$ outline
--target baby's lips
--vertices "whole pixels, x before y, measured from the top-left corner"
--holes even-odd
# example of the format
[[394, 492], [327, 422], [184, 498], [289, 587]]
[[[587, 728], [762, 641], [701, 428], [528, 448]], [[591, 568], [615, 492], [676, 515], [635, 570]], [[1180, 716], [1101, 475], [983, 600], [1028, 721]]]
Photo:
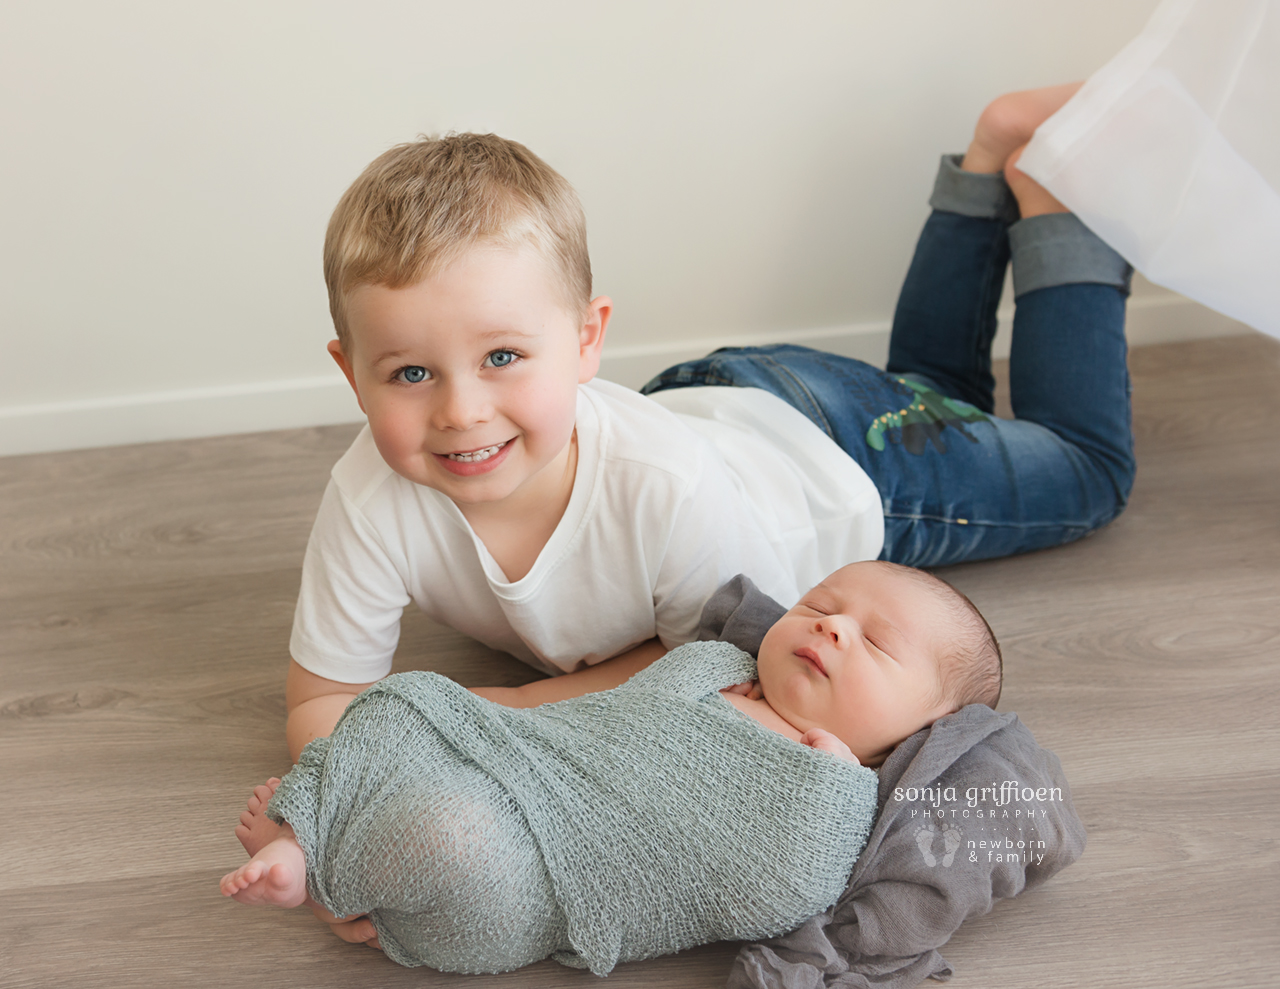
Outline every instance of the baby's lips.
[[827, 676], [825, 665], [817, 652], [808, 647], [803, 647], [794, 651], [795, 655], [813, 664], [823, 676]]

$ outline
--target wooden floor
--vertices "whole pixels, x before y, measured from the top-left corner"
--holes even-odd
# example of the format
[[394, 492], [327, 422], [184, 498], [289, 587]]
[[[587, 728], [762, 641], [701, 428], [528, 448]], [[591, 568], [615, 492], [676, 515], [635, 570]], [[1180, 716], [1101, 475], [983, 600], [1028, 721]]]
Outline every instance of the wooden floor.
[[[231, 985], [311, 987], [457, 985], [489, 987], [596, 985], [595, 977], [547, 963], [502, 977], [462, 977], [399, 969], [374, 950], [339, 943], [302, 911], [250, 910], [219, 897], [216, 879], [244, 857], [230, 830], [252, 785], [285, 768], [283, 683], [289, 628], [304, 544], [329, 468], [355, 431], [341, 427], [0, 459], [0, 807], [0, 984], [6, 987]], [[1084, 859], [1045, 887], [966, 925], [943, 951], [957, 971], [953, 986], [1259, 986], [1280, 984], [1280, 729], [1280, 346], [1257, 336], [1143, 348], [1132, 355], [1140, 471], [1129, 512], [1109, 528], [1075, 546], [946, 572], [985, 611], [1005, 647], [1007, 682], [1002, 709], [1015, 711], [1063, 761], [1090, 836]], [[472, 684], [522, 682], [532, 674], [517, 663], [410, 616], [397, 666], [426, 665]], [[615, 970], [609, 986], [712, 987], [722, 985], [736, 947], [726, 943]]]

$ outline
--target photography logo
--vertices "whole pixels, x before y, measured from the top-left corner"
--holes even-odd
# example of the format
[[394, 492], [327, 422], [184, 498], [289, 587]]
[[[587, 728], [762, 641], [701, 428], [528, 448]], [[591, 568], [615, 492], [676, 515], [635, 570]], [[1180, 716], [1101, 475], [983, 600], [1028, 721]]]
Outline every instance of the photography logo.
[[934, 855], [935, 840], [941, 835], [943, 846], [943, 851], [940, 857], [940, 862], [943, 867], [950, 867], [962, 840], [962, 832], [959, 826], [945, 823], [940, 830], [931, 824], [926, 823], [918, 826], [915, 833], [915, 841], [927, 865], [934, 866], [939, 864], [939, 857]]
[[1043, 862], [1046, 844], [1035, 825], [1048, 817], [1047, 804], [1063, 802], [1061, 788], [1024, 786], [1015, 779], [1002, 782], [970, 787], [944, 786], [895, 788], [892, 799], [915, 821], [914, 840], [925, 864], [930, 867], [950, 868], [960, 854], [966, 862], [1008, 863], [1032, 865]]

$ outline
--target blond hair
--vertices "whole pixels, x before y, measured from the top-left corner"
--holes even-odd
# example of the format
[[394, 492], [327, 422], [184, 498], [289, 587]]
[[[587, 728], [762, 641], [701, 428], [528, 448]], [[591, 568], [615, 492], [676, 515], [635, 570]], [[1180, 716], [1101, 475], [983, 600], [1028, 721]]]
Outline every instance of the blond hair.
[[343, 349], [349, 353], [350, 332], [345, 313], [345, 297], [359, 285], [382, 285], [393, 289], [412, 285], [445, 267], [470, 248], [485, 241], [509, 246], [533, 245], [555, 274], [567, 308], [574, 312], [584, 310], [591, 297], [591, 273], [583, 211], [575, 191], [564, 178], [524, 146], [492, 134], [466, 133], [427, 138], [394, 147], [374, 160], [343, 195], [330, 220], [324, 244], [324, 272], [334, 326]]

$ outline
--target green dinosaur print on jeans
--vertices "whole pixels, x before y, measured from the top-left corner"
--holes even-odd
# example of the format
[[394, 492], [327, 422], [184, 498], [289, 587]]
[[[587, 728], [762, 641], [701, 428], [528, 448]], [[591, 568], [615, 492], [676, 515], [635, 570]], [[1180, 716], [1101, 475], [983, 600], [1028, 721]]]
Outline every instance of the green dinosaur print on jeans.
[[978, 442], [963, 424], [988, 421], [988, 416], [969, 404], [949, 399], [924, 386], [904, 378], [899, 378], [897, 382], [914, 392], [906, 408], [885, 413], [874, 420], [866, 435], [866, 442], [873, 450], [884, 451], [887, 440], [900, 444], [910, 453], [918, 455], [923, 453], [928, 442], [940, 453], [945, 453], [947, 448], [940, 435], [949, 426], [970, 442]]

